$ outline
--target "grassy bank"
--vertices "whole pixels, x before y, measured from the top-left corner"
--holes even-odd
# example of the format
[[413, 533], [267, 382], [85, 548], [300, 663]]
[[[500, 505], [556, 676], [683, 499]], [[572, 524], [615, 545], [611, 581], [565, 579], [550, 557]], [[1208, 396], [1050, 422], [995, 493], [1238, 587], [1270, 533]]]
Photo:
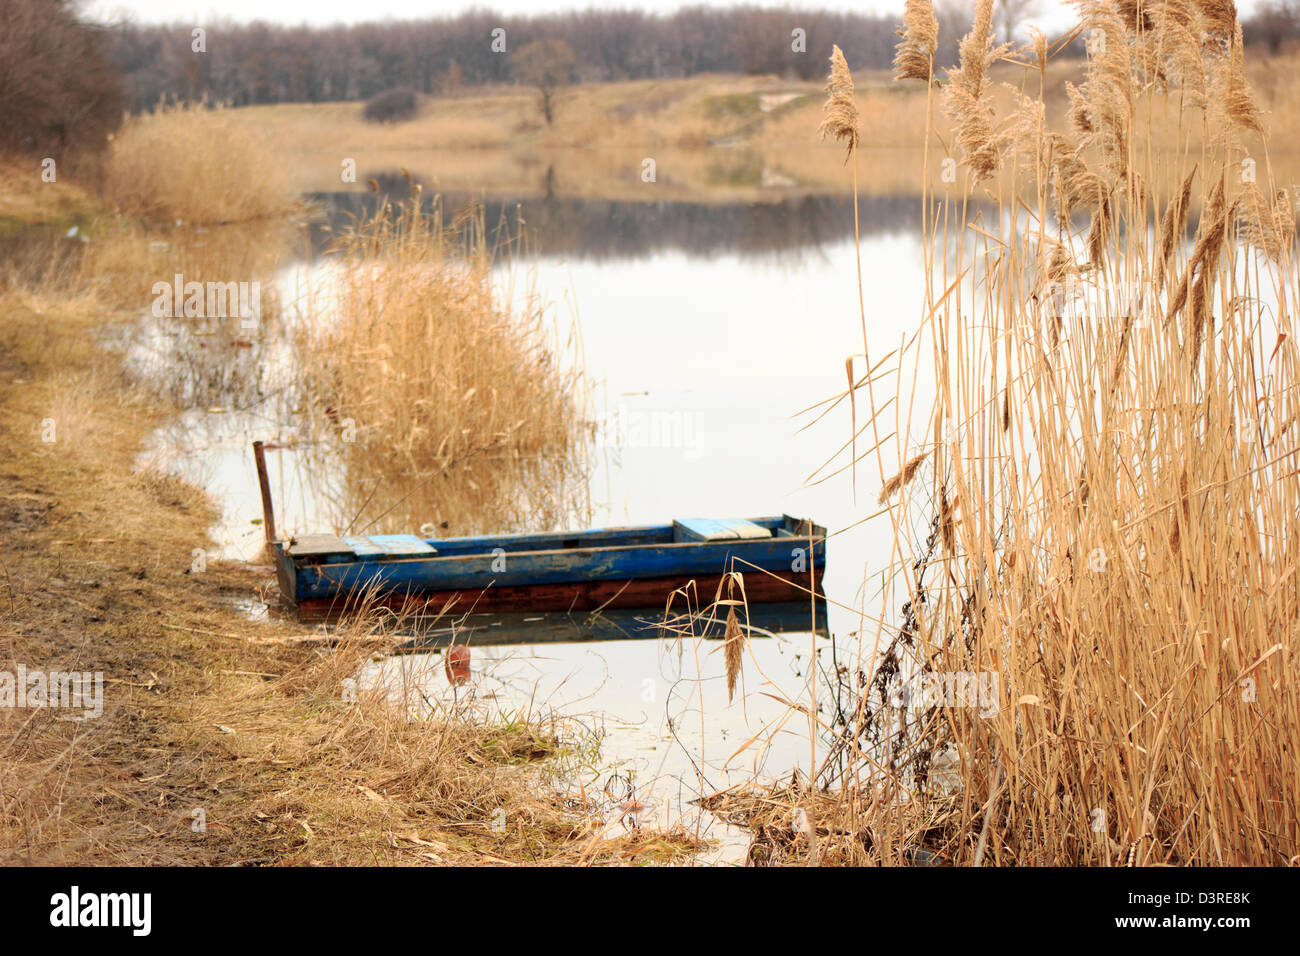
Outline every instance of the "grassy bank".
[[[391, 125], [364, 122], [359, 103], [289, 104], [240, 108], [232, 119], [269, 138], [291, 176], [306, 191], [363, 188], [366, 176], [406, 167], [424, 182], [451, 191], [476, 190], [523, 197], [552, 194], [635, 200], [755, 201], [805, 192], [846, 193], [842, 150], [828, 143], [808, 142], [808, 132], [820, 123], [821, 84], [768, 77], [703, 76], [684, 79], [579, 85], [560, 89], [553, 125], [543, 123], [536, 92], [512, 85], [424, 99], [415, 119]], [[923, 82], [894, 83], [886, 71], [856, 76], [855, 104], [862, 121], [859, 190], [868, 195], [914, 194], [920, 189], [914, 171], [922, 165], [921, 143], [933, 132], [939, 144], [952, 144], [954, 128], [944, 115], [929, 116], [934, 129], [927, 131], [927, 95]], [[1004, 108], [1022, 91], [1038, 96], [1040, 84], [1050, 123], [1063, 130], [1069, 103], [1067, 82], [1077, 77], [1078, 61], [1051, 61], [1044, 71], [1005, 60], [990, 65], [990, 102]], [[1266, 125], [1285, 132], [1300, 118], [1300, 88], [1294, 83], [1296, 56], [1248, 63], [1248, 77], [1257, 94]], [[1148, 128], [1153, 146], [1172, 149], [1200, 146], [1200, 131], [1177, 127], [1177, 112], [1162, 108]], [[1300, 179], [1300, 158], [1277, 143], [1272, 156], [1281, 180]], [[340, 179], [342, 159], [358, 160], [358, 185], [349, 188]], [[640, 178], [645, 158], [656, 159], [656, 182], [651, 186]], [[942, 182], [935, 162], [932, 187]]]
[[42, 179], [43, 167], [38, 159], [29, 157], [0, 156], [0, 239], [12, 238], [30, 225], [44, 225], [67, 228], [88, 222], [97, 212], [96, 202], [86, 188], [75, 184], [77, 175], [65, 169], [62, 182], [58, 177], [58, 167], [54, 168], [55, 181], [47, 182]]
[[[404, 864], [618, 861], [673, 858], [687, 844], [637, 832], [607, 840], [598, 816], [554, 791], [541, 772], [576, 745], [562, 725], [542, 720], [501, 722], [410, 717], [380, 694], [361, 691], [355, 704], [343, 699], [342, 684], [386, 639], [361, 627], [343, 634], [323, 655], [320, 635], [288, 622], [251, 622], [234, 608], [255, 589], [274, 586], [267, 569], [210, 562], [196, 573], [194, 548], [206, 548], [213, 508], [200, 492], [167, 475], [135, 469], [135, 448], [167, 416], [150, 395], [124, 383], [115, 359], [96, 345], [94, 331], [106, 318], [91, 302], [57, 302], [13, 294], [0, 298], [0, 440], [10, 452], [0, 473], [0, 656], [4, 666], [104, 672], [104, 716], [72, 723], [50, 709], [0, 710], [0, 857], [5, 863]], [[196, 832], [196, 809], [202, 811], [207, 832]]]
[[[287, 192], [365, 190], [367, 178], [406, 169], [431, 189], [524, 198], [552, 195], [630, 200], [763, 201], [807, 193], [848, 193], [840, 148], [807, 139], [820, 120], [821, 84], [773, 77], [700, 76], [687, 79], [590, 84], [560, 88], [553, 125], [543, 121], [536, 91], [516, 86], [471, 89], [452, 95], [423, 98], [414, 119], [391, 125], [364, 121], [361, 103], [281, 104], [234, 109], [176, 108], [131, 119], [115, 139], [104, 179], [110, 204], [132, 216], [199, 223], [244, 220], [281, 213]], [[888, 73], [875, 72], [856, 77], [855, 104], [863, 122], [858, 189], [865, 195], [916, 195], [925, 137], [932, 133], [941, 155], [950, 155], [954, 128], [942, 114], [927, 115], [926, 87], [915, 80], [895, 84]], [[1069, 107], [1068, 82], [1077, 74], [1077, 61], [1051, 61], [1042, 72], [1021, 56], [990, 65], [989, 103], [1004, 109], [1022, 92], [1042, 96], [1050, 125], [1063, 132]], [[1289, 55], [1246, 64], [1265, 127], [1285, 131], [1300, 120], [1300, 88], [1293, 80], [1300, 57]], [[1156, 110], [1144, 127], [1153, 146], [1171, 150], [1201, 147], [1202, 131], [1179, 126], [1177, 110], [1153, 101], [1139, 107]], [[1300, 154], [1281, 136], [1271, 155], [1279, 182], [1300, 181]], [[929, 164], [930, 189], [943, 185], [938, 162]], [[655, 182], [642, 180], [645, 159], [655, 160]], [[344, 160], [356, 161], [355, 180], [343, 180]]]
[[[15, 706], [0, 707], [0, 861], [9, 864], [465, 864], [666, 862], [685, 858], [696, 846], [686, 835], [625, 829], [605, 802], [572, 795], [568, 788], [587, 768], [595, 743], [582, 729], [549, 715], [426, 707], [416, 687], [350, 690], [350, 679], [399, 639], [368, 617], [327, 635], [285, 619], [251, 620], [240, 608], [276, 595], [272, 569], [212, 559], [216, 506], [199, 489], [139, 461], [147, 436], [188, 409], [205, 406], [230, 385], [228, 364], [256, 344], [224, 333], [200, 339], [186, 365], [157, 380], [128, 370], [123, 354], [102, 344], [117, 330], [184, 321], [150, 315], [154, 283], [180, 273], [195, 281], [256, 281], [271, 276], [293, 226], [265, 216], [290, 206], [292, 195], [225, 177], [266, 168], [267, 156], [222, 124], [228, 113], [175, 109], [128, 128], [108, 158], [102, 196], [66, 185], [46, 190], [18, 164], [4, 166], [0, 207], [11, 215], [16, 236], [0, 265], [0, 506], [0, 671], [102, 673], [102, 715], [70, 721], [66, 709]], [[462, 322], [421, 322], [430, 288], [413, 280], [450, 251], [432, 240], [415, 251], [374, 230], [359, 270], [387, 264], [394, 280], [381, 289], [400, 299], [414, 339], [391, 342], [415, 393], [438, 373], [429, 355], [446, 355], [472, 316], [491, 332], [492, 362], [514, 353], [526, 366], [510, 369], [512, 387], [542, 375], [525, 408], [498, 404], [487, 382], [471, 404], [472, 380], [446, 383], [464, 400], [458, 411], [500, 425], [494, 450], [509, 456], [521, 434], [545, 443], [547, 389], [559, 383], [535, 342], [472, 282], [445, 264], [440, 287]], [[463, 438], [456, 416], [402, 425], [412, 456], [447, 447], [430, 426]], [[236, 164], [166, 161], [189, 143], [211, 151], [213, 134], [248, 147]], [[365, 403], [343, 374], [331, 395], [366, 426], [387, 413]], [[261, 219], [252, 226], [154, 231], [143, 220], [174, 215], [205, 223]], [[275, 303], [267, 299], [254, 339], [275, 328]], [[88, 243], [63, 235], [69, 214], [85, 224]], [[412, 489], [391, 479], [376, 502], [398, 500]], [[320, 365], [306, 353], [301, 372]], [[476, 367], [468, 348], [462, 370]]]

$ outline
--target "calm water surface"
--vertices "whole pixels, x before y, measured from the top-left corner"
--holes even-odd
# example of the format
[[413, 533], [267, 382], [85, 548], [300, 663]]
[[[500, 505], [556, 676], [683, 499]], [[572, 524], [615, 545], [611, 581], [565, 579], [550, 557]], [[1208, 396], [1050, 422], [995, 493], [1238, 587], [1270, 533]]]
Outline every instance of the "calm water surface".
[[[598, 428], [590, 497], [596, 525], [665, 522], [675, 517], [789, 514], [813, 518], [834, 532], [872, 513], [880, 476], [870, 464], [860, 471], [856, 502], [847, 474], [810, 487], [807, 478], [847, 440], [851, 430], [847, 406], [803, 431], [813, 417], [796, 415], [845, 387], [844, 359], [862, 349], [851, 206], [839, 199], [807, 199], [774, 208], [582, 202], [499, 203], [498, 216], [521, 215], [531, 224], [536, 252], [501, 262], [502, 288], [529, 286], [549, 304], [558, 342], [577, 332]], [[469, 703], [484, 712], [558, 712], [603, 736], [600, 762], [584, 771], [584, 787], [613, 801], [633, 798], [645, 808], [621, 824], [682, 821], [721, 841], [713, 858], [736, 860], [745, 840], [712, 818], [696, 819], [690, 800], [756, 774], [770, 778], [809, 768], [809, 720], [787, 702], [807, 700], [813, 652], [823, 675], [836, 665], [857, 666], [859, 616], [848, 609], [871, 603], [891, 553], [878, 528], [861, 527], [831, 538], [825, 582], [837, 661], [831, 661], [831, 638], [793, 633], [751, 641], [741, 689], [729, 703], [718, 642], [654, 640], [530, 644], [475, 648], [469, 684], [452, 687], [436, 654], [396, 657], [371, 666], [363, 680], [394, 686], [417, 683], [435, 704]], [[194, 402], [178, 423], [160, 431], [146, 455], [205, 485], [224, 508], [215, 534], [223, 557], [253, 559], [261, 547], [260, 505], [248, 442], [293, 431], [264, 397], [292, 387], [291, 356], [270, 346], [260, 358], [258, 387], [245, 405]], [[915, 201], [893, 200], [865, 209], [861, 262], [873, 360], [885, 357], [918, 322], [923, 277], [919, 244], [907, 232]], [[320, 530], [331, 523], [316, 487], [303, 481], [303, 462], [287, 451], [270, 460], [281, 532]], [[295, 265], [282, 271], [277, 284], [288, 311], [312, 284], [327, 281], [328, 265]], [[128, 345], [142, 364], [176, 344], [155, 329]], [[322, 200], [338, 219], [364, 199]]]

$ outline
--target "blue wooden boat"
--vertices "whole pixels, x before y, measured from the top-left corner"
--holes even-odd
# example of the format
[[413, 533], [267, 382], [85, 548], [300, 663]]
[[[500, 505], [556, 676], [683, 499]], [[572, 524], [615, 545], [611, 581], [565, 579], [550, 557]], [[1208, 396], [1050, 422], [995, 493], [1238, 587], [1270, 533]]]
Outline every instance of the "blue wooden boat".
[[784, 516], [741, 519], [679, 519], [668, 524], [552, 533], [428, 539], [409, 534], [342, 536], [315, 534], [270, 542], [283, 598], [306, 620], [334, 619], [364, 601], [407, 611], [461, 614], [469, 612], [550, 611], [663, 607], [674, 591], [693, 583], [696, 602], [708, 604], [729, 572], [743, 572], [746, 600], [756, 603], [797, 601], [818, 590], [825, 559], [825, 529], [808, 520]]

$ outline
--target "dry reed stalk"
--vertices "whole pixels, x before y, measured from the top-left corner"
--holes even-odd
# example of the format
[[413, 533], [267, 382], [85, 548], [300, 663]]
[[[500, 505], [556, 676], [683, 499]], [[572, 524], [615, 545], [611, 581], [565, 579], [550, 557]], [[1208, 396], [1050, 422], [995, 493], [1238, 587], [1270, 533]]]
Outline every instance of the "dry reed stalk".
[[[998, 198], [998, 215], [983, 218], [973, 262], [935, 308], [930, 324], [937, 382], [933, 408], [918, 409], [922, 432], [938, 420], [963, 422], [963, 444], [925, 484], [918, 455], [884, 486], [898, 554], [882, 605], [901, 606], [901, 619], [864, 638], [864, 672], [853, 680], [855, 703], [813, 789], [842, 796], [817, 811], [828, 861], [896, 863], [931, 857], [987, 865], [1280, 865], [1300, 859], [1300, 793], [1294, 756], [1300, 745], [1300, 592], [1279, 584], [1300, 560], [1300, 452], [1294, 428], [1300, 386], [1294, 236], [1285, 192], [1269, 181], [1236, 195], [1240, 143], [1214, 117], [1231, 102], [1206, 102], [1197, 84], [1221, 97], [1242, 76], [1232, 4], [1170, 2], [1145, 4], [1084, 3], [1083, 14], [1105, 35], [1107, 51], [1091, 58], [1072, 104], [1080, 143], [1041, 131], [1034, 177]], [[1064, 327], [1047, 360], [1034, 310], [1087, 245], [1091, 262], [1081, 271], [1103, 295], [1097, 306], [1055, 315]], [[898, 705], [895, 683], [965, 673], [996, 675], [996, 707], [987, 712], [954, 700]], [[1135, 133], [1129, 105], [1149, 96], [1175, 112], [1180, 144], [1167, 152]], [[962, 250], [972, 247], [965, 217], [953, 214], [931, 241]], [[1140, 180], [1156, 167], [1171, 196], [1153, 230], [1153, 204]], [[1049, 190], [1056, 197], [1058, 240], [1023, 213], [1045, 206]], [[858, 417], [894, 416], [909, 396], [904, 391], [858, 411]], [[1123, 309], [1109, 296], [1133, 280], [1143, 291]], [[927, 272], [925, 288], [947, 287], [940, 254]], [[1186, 314], [1180, 334], [1147, 316]], [[925, 516], [928, 532], [911, 541], [906, 519]], [[1068, 217], [1075, 206], [1094, 213], [1086, 232]], [[1192, 206], [1201, 208], [1194, 242], [1183, 239]], [[965, 49], [971, 64], [986, 45], [975, 30]], [[1237, 107], [1236, 127], [1254, 130], [1249, 110]], [[893, 426], [906, 436], [918, 422], [909, 416]], [[762, 829], [755, 842], [776, 846], [775, 834]], [[1235, 221], [1247, 243], [1235, 243], [1227, 230]], [[762, 828], [768, 819], [756, 803], [749, 812]], [[1197, 125], [1211, 133], [1196, 141], [1184, 133]], [[961, 80], [972, 94], [974, 70]]]
[[[853, 195], [855, 252], [860, 320], [864, 358], [870, 368], [870, 350], [868, 345], [865, 312], [865, 296], [862, 277], [857, 165], [859, 116], [856, 104], [853, 80], [840, 48], [834, 44], [831, 57], [831, 70], [825, 88], [828, 95], [823, 107], [823, 120], [819, 128], [819, 135], [823, 138], [829, 136], [846, 143], [846, 162], [853, 159]], [[849, 379], [849, 396], [851, 404], [855, 407], [854, 388], [852, 378], [852, 356], [846, 359], [846, 369]], [[853, 448], [853, 475], [856, 487], [856, 446]]]

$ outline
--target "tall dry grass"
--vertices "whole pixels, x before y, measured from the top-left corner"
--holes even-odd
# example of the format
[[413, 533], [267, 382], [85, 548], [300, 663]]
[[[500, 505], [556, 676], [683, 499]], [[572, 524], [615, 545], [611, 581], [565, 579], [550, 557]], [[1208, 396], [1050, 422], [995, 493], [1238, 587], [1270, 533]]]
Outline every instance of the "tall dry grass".
[[[818, 816], [817, 839], [768, 849], [781, 858], [843, 862], [1051, 865], [1287, 865], [1300, 861], [1300, 587], [1300, 426], [1294, 317], [1300, 298], [1291, 197], [1269, 181], [1269, 153], [1243, 71], [1240, 32], [1229, 4], [1079, 2], [1082, 32], [1093, 40], [1070, 97], [1068, 132], [1051, 132], [1041, 99], [1019, 92], [1009, 111], [991, 108], [986, 81], [992, 61], [1014, 55], [1027, 64], [1023, 89], [1033, 89], [1052, 56], [1046, 42], [1021, 53], [995, 50], [986, 27], [991, 1], [982, 0], [943, 99], [956, 127], [957, 181], [925, 194], [926, 287], [917, 290], [919, 333], [897, 361], [897, 390], [857, 383], [858, 418], [875, 437], [867, 457], [878, 469], [896, 556], [880, 609], [867, 609], [855, 707], [840, 720], [817, 790], [786, 788], [777, 802], [722, 801], [760, 830], [797, 805]], [[1178, 113], [1180, 146], [1157, 147], [1141, 121], [1155, 103]], [[870, 342], [865, 367], [874, 368], [897, 343]], [[998, 204], [996, 217], [971, 212], [975, 199]], [[918, 382], [934, 380], [932, 402]]]
[[583, 452], [588, 440], [585, 382], [578, 363], [570, 360], [577, 341], [559, 342], [542, 303], [533, 295], [516, 296], [492, 273], [493, 247], [480, 212], [457, 222], [445, 221], [438, 201], [425, 202], [417, 185], [407, 202], [383, 205], [338, 240], [322, 290], [311, 298], [299, 345], [302, 367], [314, 371], [307, 384], [306, 410], [316, 418], [315, 434], [333, 432], [346, 476], [341, 496], [343, 531], [409, 531], [431, 524], [439, 535], [558, 527], [588, 517]]
[[294, 198], [286, 167], [273, 152], [267, 134], [240, 120], [230, 108], [196, 102], [161, 106], [152, 113], [132, 117], [113, 138], [104, 173], [103, 195], [106, 202], [122, 213], [151, 220], [195, 224], [242, 222], [281, 215], [291, 210]]

